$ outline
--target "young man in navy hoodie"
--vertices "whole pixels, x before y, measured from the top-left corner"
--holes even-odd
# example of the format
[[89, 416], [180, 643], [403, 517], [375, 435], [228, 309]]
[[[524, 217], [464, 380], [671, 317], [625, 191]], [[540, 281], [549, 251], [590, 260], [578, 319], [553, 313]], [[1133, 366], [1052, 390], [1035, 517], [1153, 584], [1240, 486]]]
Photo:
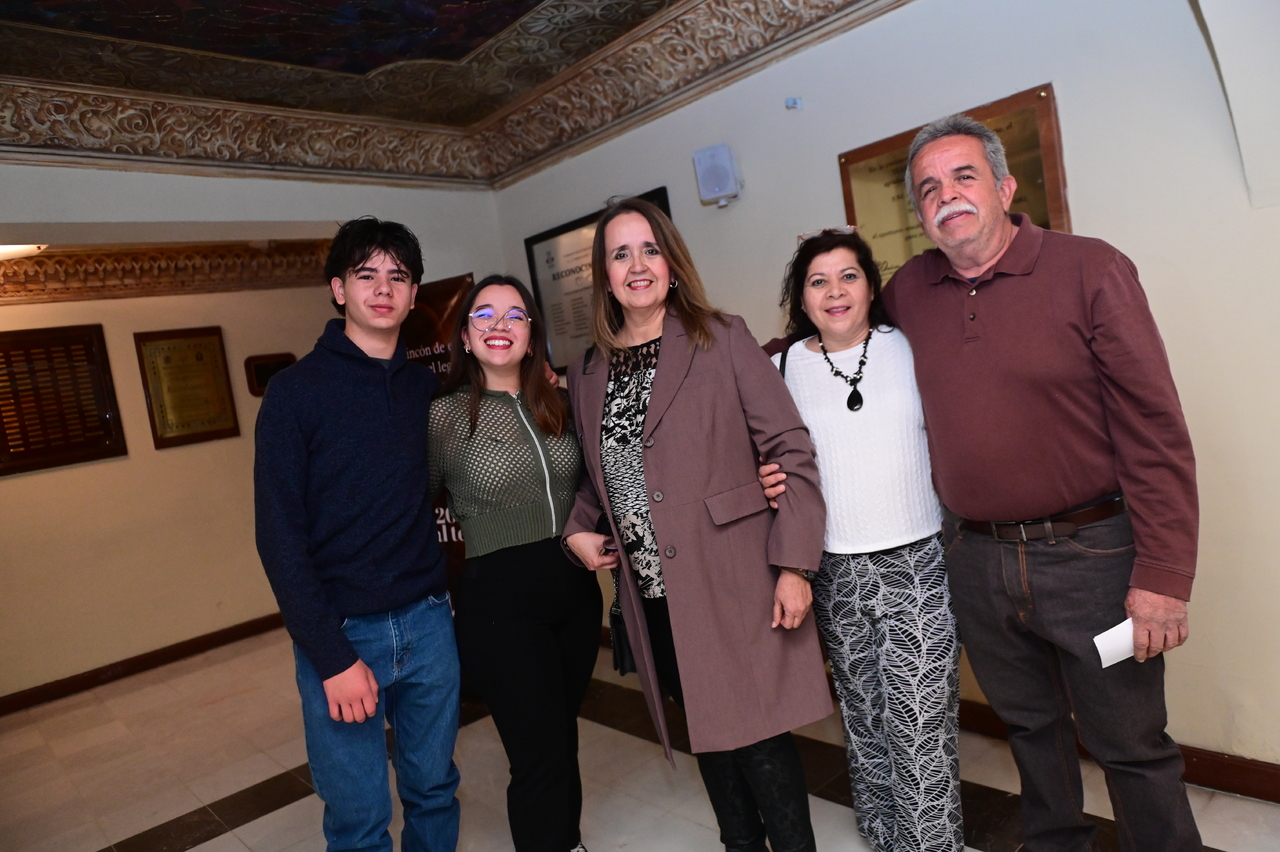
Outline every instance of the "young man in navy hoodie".
[[393, 765], [404, 812], [403, 852], [452, 852], [457, 844], [459, 806], [454, 794], [460, 777], [451, 759], [457, 731], [459, 673], [443, 555], [438, 543], [427, 485], [427, 411], [438, 381], [428, 367], [408, 361], [398, 333], [412, 305], [424, 270], [418, 240], [405, 226], [368, 217], [344, 223], [333, 242], [325, 269], [341, 319], [331, 320], [311, 353], [272, 378], [259, 414], [256, 431], [255, 500], [258, 550], [293, 643], [309, 761], [315, 789], [325, 803], [324, 828], [329, 850], [392, 850], [388, 827], [392, 814], [383, 719], [394, 731]]

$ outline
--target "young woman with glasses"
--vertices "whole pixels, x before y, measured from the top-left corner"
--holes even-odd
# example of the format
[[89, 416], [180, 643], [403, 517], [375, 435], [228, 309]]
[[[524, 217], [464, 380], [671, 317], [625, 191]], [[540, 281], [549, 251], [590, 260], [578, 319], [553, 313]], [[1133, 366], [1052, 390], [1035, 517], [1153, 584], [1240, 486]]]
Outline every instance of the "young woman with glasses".
[[488, 276], [465, 297], [452, 337], [450, 371], [431, 407], [429, 434], [431, 493], [447, 488], [450, 509], [462, 528], [466, 546], [466, 566], [456, 596], [458, 647], [464, 675], [477, 685], [490, 711], [511, 764], [506, 807], [517, 852], [585, 852], [579, 832], [582, 792], [577, 759], [577, 715], [589, 684], [599, 645], [603, 598], [595, 576], [567, 558], [559, 541], [579, 483], [582, 456], [570, 420], [566, 396], [550, 382], [546, 368], [546, 331], [530, 293], [520, 281], [508, 276]]

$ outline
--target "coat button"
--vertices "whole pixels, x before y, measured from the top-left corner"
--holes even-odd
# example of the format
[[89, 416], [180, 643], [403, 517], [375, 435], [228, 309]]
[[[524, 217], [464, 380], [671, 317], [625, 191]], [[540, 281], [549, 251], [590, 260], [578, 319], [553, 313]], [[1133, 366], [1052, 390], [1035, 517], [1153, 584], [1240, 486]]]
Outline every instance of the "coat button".
[[654, 440], [651, 436], [643, 442], [643, 446], [647, 448], [654, 446]]
[[673, 558], [676, 554], [676, 549], [672, 546], [667, 546], [664, 552], [665, 556], [669, 558]]
[[970, 313], [968, 318], [972, 321], [976, 319], [976, 314], [972, 313]]
[[664, 498], [664, 494], [660, 491], [655, 491], [653, 495], [653, 500], [656, 502], [661, 502]]
[[969, 295], [971, 296], [975, 296], [977, 291], [976, 292], [976, 288], [969, 290]]

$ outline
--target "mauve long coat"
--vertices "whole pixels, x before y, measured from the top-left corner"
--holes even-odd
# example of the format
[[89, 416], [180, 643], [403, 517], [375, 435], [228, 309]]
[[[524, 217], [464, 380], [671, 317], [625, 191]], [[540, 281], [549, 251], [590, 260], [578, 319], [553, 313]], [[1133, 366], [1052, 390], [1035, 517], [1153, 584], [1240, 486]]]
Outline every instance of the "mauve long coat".
[[[811, 439], [781, 377], [739, 317], [729, 316], [729, 326], [711, 323], [716, 342], [708, 349], [694, 348], [677, 316], [667, 315], [643, 433], [645, 483], [666, 588], [693, 752], [724, 751], [751, 744], [829, 715], [833, 708], [812, 614], [797, 629], [770, 628], [778, 565], [817, 570], [825, 529], [825, 511]], [[602, 474], [600, 442], [608, 373], [607, 357], [595, 349], [591, 365], [579, 360], [569, 371], [569, 388], [586, 471], [564, 534], [595, 530], [603, 511], [619, 543]], [[650, 713], [670, 758], [670, 747], [637, 581], [622, 552], [621, 606]], [[789, 476], [776, 513], [770, 510], [757, 479], [757, 454], [782, 466]]]

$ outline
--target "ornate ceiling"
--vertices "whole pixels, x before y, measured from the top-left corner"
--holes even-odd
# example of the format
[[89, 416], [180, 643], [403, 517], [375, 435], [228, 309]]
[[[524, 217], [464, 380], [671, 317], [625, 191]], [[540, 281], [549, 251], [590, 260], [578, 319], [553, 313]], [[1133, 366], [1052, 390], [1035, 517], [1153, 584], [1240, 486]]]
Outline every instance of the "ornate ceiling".
[[812, 42], [856, 25], [907, 0], [377, 0], [0, 0], [0, 160], [204, 172], [235, 168], [289, 176], [418, 183], [505, 184], [654, 117]]

